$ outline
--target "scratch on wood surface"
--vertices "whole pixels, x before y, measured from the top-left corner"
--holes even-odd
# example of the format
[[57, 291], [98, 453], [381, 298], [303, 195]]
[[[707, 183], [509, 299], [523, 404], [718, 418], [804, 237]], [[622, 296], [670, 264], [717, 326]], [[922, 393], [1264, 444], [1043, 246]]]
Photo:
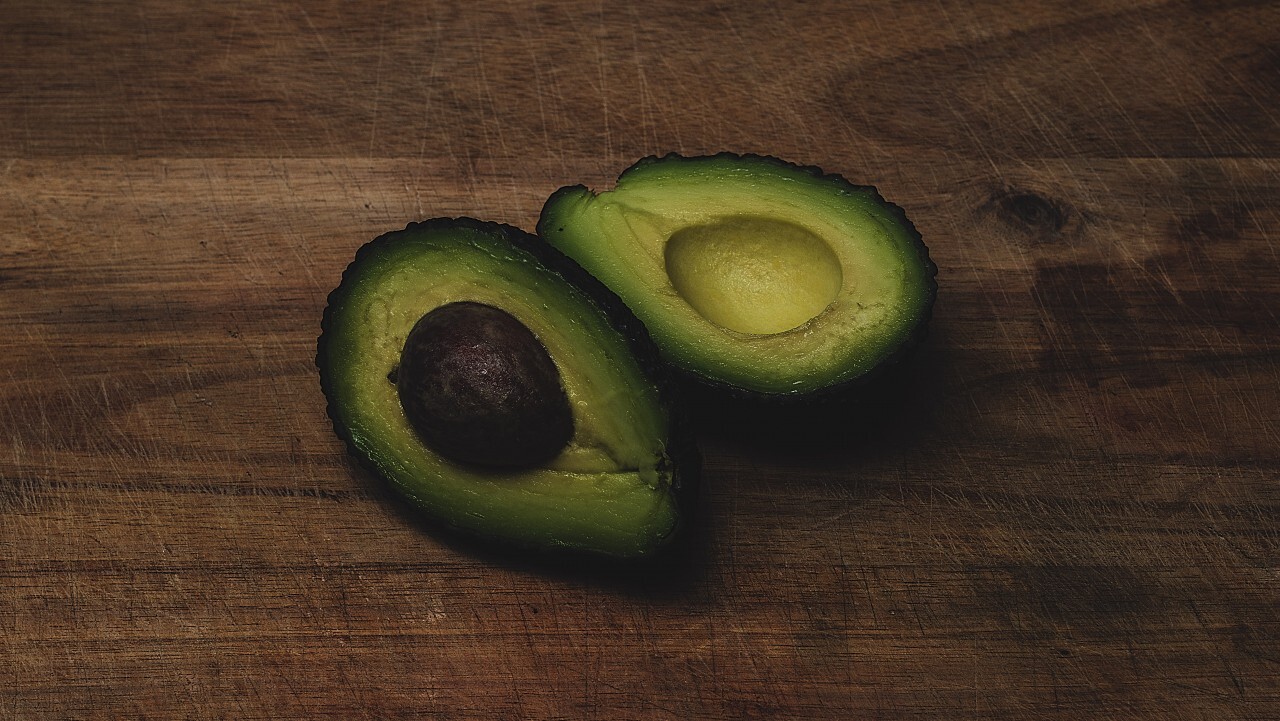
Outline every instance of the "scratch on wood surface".
[[607, 18], [609, 9], [605, 0], [600, 0], [596, 7], [595, 17], [597, 22], [596, 30], [593, 36], [598, 82], [602, 129], [604, 137], [604, 157], [614, 162], [613, 134], [611, 118], [608, 57], [605, 42], [608, 33]]
[[638, 84], [641, 127], [646, 131], [647, 150], [645, 154], [660, 155], [664, 153], [658, 142], [660, 120], [664, 115], [656, 105], [654, 95], [650, 87], [646, 66], [646, 61], [640, 45], [640, 32], [638, 28], [638, 15], [637, 6], [628, 4], [628, 8], [633, 18], [631, 25], [631, 55]]
[[376, 64], [371, 105], [368, 148], [367, 153], [370, 158], [374, 157], [376, 148], [376, 139], [379, 117], [379, 108], [382, 96], [383, 67], [386, 56], [386, 17], [383, 13], [379, 18], [377, 36], [377, 60]]
[[315, 24], [307, 10], [305, 2], [297, 2], [294, 6], [305, 22], [310, 30], [317, 43], [323, 51], [329, 64], [332, 69], [338, 69], [333, 54], [324, 35]]

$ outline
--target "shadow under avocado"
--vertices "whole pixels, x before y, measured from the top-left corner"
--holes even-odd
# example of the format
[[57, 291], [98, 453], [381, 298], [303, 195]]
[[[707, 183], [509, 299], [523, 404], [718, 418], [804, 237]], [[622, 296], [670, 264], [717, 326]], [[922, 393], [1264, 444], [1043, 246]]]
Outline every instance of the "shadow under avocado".
[[772, 402], [734, 397], [700, 384], [686, 383], [683, 394], [697, 437], [752, 452], [763, 452], [787, 458], [855, 452], [863, 456], [881, 454], [915, 444], [931, 430], [939, 396], [945, 350], [931, 332], [911, 353], [893, 364], [880, 368], [871, 376], [829, 396], [798, 402]]

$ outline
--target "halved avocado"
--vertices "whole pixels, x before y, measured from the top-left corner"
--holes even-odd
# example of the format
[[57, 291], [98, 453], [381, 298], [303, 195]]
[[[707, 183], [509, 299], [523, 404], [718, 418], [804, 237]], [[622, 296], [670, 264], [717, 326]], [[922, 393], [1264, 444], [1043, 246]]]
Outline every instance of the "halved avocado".
[[543, 551], [567, 550], [618, 558], [650, 556], [670, 542], [682, 524], [689, 477], [696, 469], [696, 458], [666, 395], [657, 353], [642, 326], [615, 296], [560, 253], [515, 228], [463, 218], [430, 220], [381, 236], [360, 248], [326, 306], [316, 360], [334, 428], [355, 456], [439, 522], [483, 539]]
[[740, 397], [807, 398], [852, 384], [897, 355], [923, 333], [936, 295], [936, 269], [918, 232], [898, 206], [886, 202], [874, 188], [854, 185], [843, 178], [769, 157], [726, 153], [709, 157], [646, 157], [621, 174], [613, 190], [596, 194], [582, 185], [561, 188], [545, 203], [538, 226], [539, 236], [577, 262], [619, 295], [646, 325], [666, 360], [704, 383], [729, 390]]

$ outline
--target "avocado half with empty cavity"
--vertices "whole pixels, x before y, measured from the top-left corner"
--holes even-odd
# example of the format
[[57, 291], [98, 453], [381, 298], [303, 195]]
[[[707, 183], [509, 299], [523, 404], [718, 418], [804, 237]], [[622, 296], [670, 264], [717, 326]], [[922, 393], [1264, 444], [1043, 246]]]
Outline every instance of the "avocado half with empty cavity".
[[621, 174], [613, 190], [595, 193], [581, 185], [559, 189], [544, 205], [537, 233], [615, 291], [646, 325], [666, 360], [704, 383], [750, 398], [808, 398], [850, 385], [897, 356], [924, 332], [936, 294], [936, 269], [918, 232], [899, 207], [885, 201], [873, 187], [851, 185], [846, 179], [769, 157], [726, 153], [714, 156], [645, 158]]
[[379, 237], [362, 247], [329, 297], [318, 344], [317, 363], [333, 426], [355, 455], [438, 522], [486, 540], [542, 551], [569, 551], [619, 558], [649, 557], [670, 543], [682, 526], [697, 458], [668, 397], [656, 351], [640, 323], [612, 293], [560, 253], [515, 228], [463, 218], [429, 220]]

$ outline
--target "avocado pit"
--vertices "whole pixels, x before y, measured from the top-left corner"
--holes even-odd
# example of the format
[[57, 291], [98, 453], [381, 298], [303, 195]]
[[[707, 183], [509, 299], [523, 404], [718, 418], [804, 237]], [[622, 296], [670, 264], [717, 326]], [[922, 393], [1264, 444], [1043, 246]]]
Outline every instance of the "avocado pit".
[[533, 467], [551, 460], [563, 450], [573, 433], [572, 413], [556, 366], [545, 347], [527, 327], [506, 311], [481, 303], [467, 301], [445, 304], [425, 314], [409, 332], [394, 375], [400, 402], [409, 421], [423, 442], [442, 456], [459, 462], [498, 467]]
[[700, 315], [722, 328], [746, 334], [765, 335], [781, 333], [803, 325], [823, 312], [839, 295], [843, 281], [842, 263], [830, 246], [820, 236], [796, 224], [761, 216], [727, 216], [711, 222], [682, 228], [670, 236], [664, 250], [665, 269], [675, 290]]

